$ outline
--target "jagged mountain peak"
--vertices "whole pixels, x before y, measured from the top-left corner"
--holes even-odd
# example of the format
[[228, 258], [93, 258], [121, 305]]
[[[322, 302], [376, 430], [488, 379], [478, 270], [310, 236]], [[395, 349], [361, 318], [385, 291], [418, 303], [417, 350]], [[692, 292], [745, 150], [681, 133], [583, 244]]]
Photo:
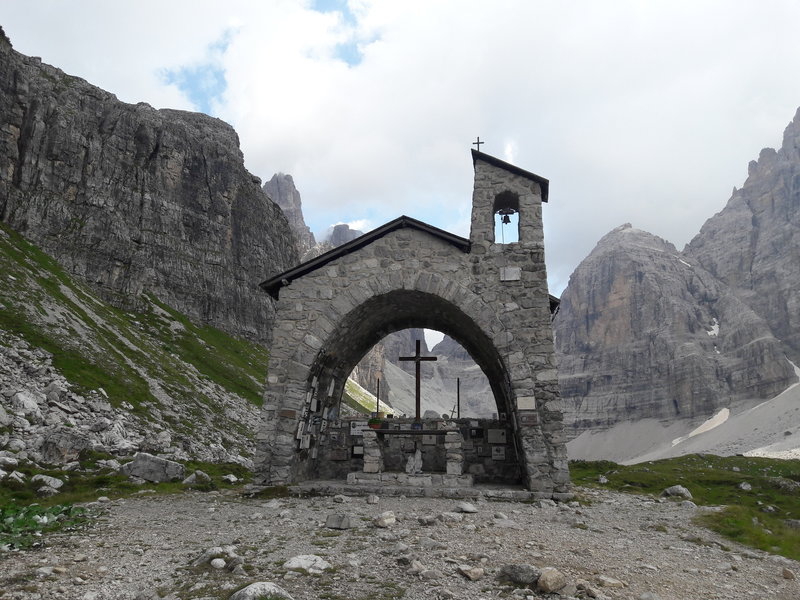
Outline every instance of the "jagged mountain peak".
[[768, 148], [761, 151], [758, 160], [750, 163], [749, 175], [741, 189], [735, 190], [723, 209], [705, 222], [700, 231], [684, 250], [686, 257], [696, 261], [731, 289], [769, 324], [772, 333], [782, 341], [789, 356], [796, 362], [800, 361], [800, 108], [794, 119], [785, 129], [782, 147], [777, 151]]
[[315, 237], [305, 222], [302, 209], [302, 199], [291, 174], [275, 173], [272, 178], [263, 184], [262, 188], [271, 199], [280, 207], [287, 219], [295, 239], [295, 247], [297, 248], [298, 256], [302, 257], [310, 250], [316, 246]]

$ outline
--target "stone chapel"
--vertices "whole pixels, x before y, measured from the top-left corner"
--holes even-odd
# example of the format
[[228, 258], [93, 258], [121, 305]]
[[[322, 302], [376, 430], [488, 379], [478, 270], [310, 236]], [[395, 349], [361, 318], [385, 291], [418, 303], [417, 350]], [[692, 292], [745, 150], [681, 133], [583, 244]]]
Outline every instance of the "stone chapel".
[[[404, 215], [330, 252], [267, 279], [260, 287], [278, 301], [269, 369], [264, 397], [263, 422], [257, 439], [256, 484], [268, 485], [292, 484], [308, 480], [342, 480], [355, 485], [462, 488], [480, 484], [516, 485], [539, 498], [565, 499], [571, 496], [551, 320], [559, 302], [548, 293], [544, 254], [542, 203], [548, 200], [548, 180], [473, 149], [474, 179], [470, 238], [462, 238]], [[387, 334], [410, 327], [436, 329], [458, 341], [487, 375], [497, 406], [497, 419], [388, 419], [372, 430], [364, 418], [341, 417], [340, 402], [347, 377], [366, 352]], [[513, 241], [495, 240], [495, 218], [513, 215], [519, 229]]]

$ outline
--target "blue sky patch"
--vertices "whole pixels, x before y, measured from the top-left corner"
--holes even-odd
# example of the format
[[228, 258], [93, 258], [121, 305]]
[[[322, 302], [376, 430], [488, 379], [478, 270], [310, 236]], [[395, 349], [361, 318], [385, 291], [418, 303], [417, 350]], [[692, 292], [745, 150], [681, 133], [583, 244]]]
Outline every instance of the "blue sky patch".
[[220, 101], [227, 87], [225, 75], [220, 59], [230, 44], [234, 32], [227, 29], [219, 39], [210, 44], [207, 48], [204, 62], [164, 70], [161, 75], [164, 82], [168, 84], [177, 86], [188, 98], [200, 112], [212, 115], [214, 101]]
[[[312, 10], [322, 13], [339, 13], [347, 26], [354, 29], [356, 24], [356, 20], [354, 15], [350, 11], [347, 0], [314, 0], [311, 4]], [[338, 44], [336, 48], [336, 57], [351, 66], [356, 66], [362, 61], [363, 56], [355, 39], [351, 38], [346, 43]]]

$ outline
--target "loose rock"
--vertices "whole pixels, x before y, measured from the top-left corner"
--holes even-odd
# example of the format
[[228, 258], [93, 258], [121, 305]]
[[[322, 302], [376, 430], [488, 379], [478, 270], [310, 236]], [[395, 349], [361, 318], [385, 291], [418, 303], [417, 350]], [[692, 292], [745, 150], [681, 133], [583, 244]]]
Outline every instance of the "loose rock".
[[663, 490], [661, 495], [667, 497], [679, 496], [688, 499], [692, 499], [693, 497], [691, 493], [688, 489], [681, 485], [674, 485]]
[[396, 523], [396, 519], [395, 515], [393, 511], [385, 511], [375, 518], [373, 522], [376, 527], [383, 528], [387, 528]]
[[292, 596], [286, 591], [278, 585], [271, 582], [256, 582], [238, 591], [231, 595], [229, 600], [261, 600], [264, 598], [279, 598], [285, 600], [293, 600]]
[[556, 592], [562, 589], [567, 585], [567, 581], [565, 575], [555, 568], [547, 567], [542, 570], [537, 582], [537, 590], [546, 593], [551, 593]]
[[316, 555], [298, 555], [287, 560], [283, 565], [284, 568], [296, 571], [303, 571], [312, 574], [318, 574], [331, 567], [331, 564], [329, 563], [321, 557]]

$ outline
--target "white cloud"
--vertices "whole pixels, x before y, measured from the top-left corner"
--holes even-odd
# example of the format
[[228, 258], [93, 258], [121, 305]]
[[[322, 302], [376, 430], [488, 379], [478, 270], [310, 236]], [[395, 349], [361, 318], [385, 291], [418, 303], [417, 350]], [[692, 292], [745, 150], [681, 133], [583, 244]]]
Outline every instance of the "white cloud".
[[[378, 225], [404, 213], [467, 236], [472, 183], [471, 144], [479, 134], [487, 143], [481, 149], [550, 179], [552, 192], [544, 216], [551, 289], [559, 293], [574, 267], [609, 229], [629, 221], [682, 247], [725, 202], [733, 185], [742, 185], [748, 163], [763, 146], [779, 146], [782, 131], [800, 104], [800, 59], [795, 40], [800, 4], [784, 0], [760, 3], [705, 1], [658, 3], [636, 1], [551, 3], [507, 0], [409, 0], [402, 2], [351, 0], [348, 5], [353, 22], [334, 12], [321, 14], [302, 1], [161, 2], [113, 3], [91, 0], [74, 3], [39, 0], [7, 0], [0, 5], [0, 19], [15, 47], [112, 91], [126, 101], [190, 109], [190, 101], [177, 87], [165, 85], [158, 73], [207, 61], [209, 46], [228, 30], [236, 30], [226, 50], [214, 59], [224, 68], [227, 87], [213, 111], [237, 127], [248, 168], [264, 179], [279, 171], [292, 174], [301, 193], [308, 222], [316, 232], [335, 222], [365, 220]], [[341, 47], [354, 43], [361, 53], [361, 62], [351, 65], [341, 60]]]

